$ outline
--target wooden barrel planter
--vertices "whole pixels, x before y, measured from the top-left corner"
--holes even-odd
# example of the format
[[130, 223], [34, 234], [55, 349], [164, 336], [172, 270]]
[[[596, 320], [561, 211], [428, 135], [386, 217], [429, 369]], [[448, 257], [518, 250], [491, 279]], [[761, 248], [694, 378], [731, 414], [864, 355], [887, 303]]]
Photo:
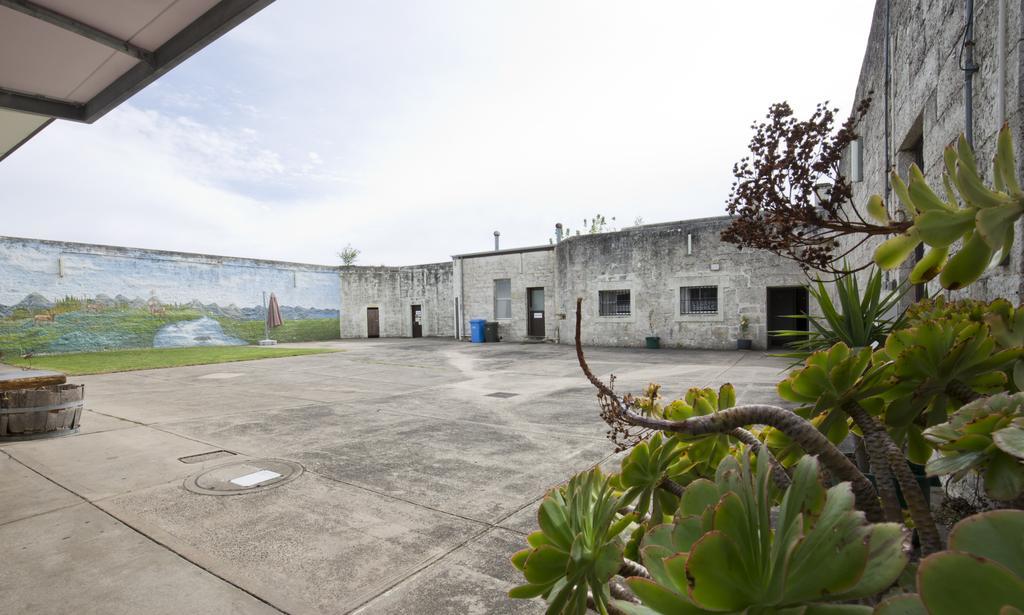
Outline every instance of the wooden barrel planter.
[[0, 441], [54, 437], [77, 433], [84, 404], [84, 385], [76, 384], [60, 384], [36, 388], [0, 391]]

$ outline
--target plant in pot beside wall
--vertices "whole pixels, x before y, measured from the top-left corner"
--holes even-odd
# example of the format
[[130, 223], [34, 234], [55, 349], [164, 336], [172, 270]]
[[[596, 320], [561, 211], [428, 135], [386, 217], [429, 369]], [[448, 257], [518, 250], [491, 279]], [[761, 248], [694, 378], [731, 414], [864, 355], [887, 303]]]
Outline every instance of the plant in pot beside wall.
[[656, 349], [660, 348], [660, 337], [655, 335], [655, 325], [654, 321], [655, 317], [655, 311], [652, 309], [649, 313], [648, 319], [649, 321], [650, 335], [645, 338], [645, 347], [649, 349]]
[[752, 340], [748, 337], [749, 321], [748, 317], [744, 315], [740, 317], [740, 336], [737, 340], [737, 349], [748, 350], [752, 348]]

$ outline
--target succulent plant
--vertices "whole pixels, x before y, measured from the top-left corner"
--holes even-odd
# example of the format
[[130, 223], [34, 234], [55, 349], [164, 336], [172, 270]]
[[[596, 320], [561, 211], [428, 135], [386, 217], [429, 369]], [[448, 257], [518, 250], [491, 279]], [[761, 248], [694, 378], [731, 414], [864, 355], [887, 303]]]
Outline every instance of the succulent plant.
[[971, 471], [979, 472], [984, 478], [985, 492], [992, 498], [998, 500], [1013, 500], [1024, 492], [1024, 393], [1008, 394], [1004, 393], [974, 401], [962, 407], [951, 415], [949, 421], [926, 430], [924, 435], [943, 455], [930, 461], [927, 466], [928, 473], [934, 475], [952, 474], [956, 480]]
[[[962, 134], [955, 148], [950, 146], [945, 150], [944, 197], [940, 197], [928, 185], [920, 169], [915, 164], [910, 167], [909, 183], [905, 183], [895, 172], [891, 177], [892, 188], [914, 223], [907, 231], [883, 242], [874, 253], [874, 261], [884, 269], [894, 268], [907, 259], [922, 242], [930, 248], [912, 271], [910, 281], [915, 284], [928, 281], [938, 275], [943, 288], [959, 289], [975, 281], [991, 263], [1008, 256], [1014, 241], [1013, 227], [1015, 222], [1024, 212], [1024, 196], [1016, 177], [1017, 170], [1009, 127], [1004, 125], [999, 135], [993, 166], [994, 185], [991, 189], [981, 181], [973, 151]], [[888, 221], [888, 213], [878, 197], [874, 197], [867, 208], [873, 216]], [[961, 248], [949, 258], [950, 246], [961, 240]]]
[[643, 605], [615, 601], [618, 608], [633, 615], [778, 612], [791, 608], [793, 613], [871, 613], [871, 607], [827, 603], [860, 599], [885, 590], [895, 581], [907, 563], [904, 529], [898, 524], [866, 524], [863, 514], [855, 509], [849, 483], [841, 483], [827, 490], [819, 483], [817, 461], [809, 456], [799, 461], [790, 487], [784, 494], [773, 526], [771, 513], [774, 500], [768, 456], [762, 451], [752, 469], [748, 455], [726, 458], [720, 463], [715, 481], [699, 480], [692, 482], [683, 495], [674, 523], [655, 526], [646, 535], [640, 551], [651, 578], [631, 577], [627, 582]]
[[624, 542], [618, 537], [636, 517], [631, 514], [619, 517], [617, 511], [630, 503], [627, 499], [616, 496], [608, 479], [596, 468], [572, 478], [566, 486], [552, 491], [543, 500], [538, 513], [540, 529], [527, 537], [530, 547], [513, 554], [511, 561], [525, 576], [527, 583], [514, 588], [508, 593], [511, 598], [527, 598], [542, 597], [549, 603], [547, 614], [583, 614], [587, 608], [588, 592], [600, 613], [606, 614], [609, 601], [608, 581], [622, 567]]
[[967, 613], [974, 615], [1019, 615], [1024, 609], [1024, 510], [997, 510], [974, 515], [959, 522], [950, 533], [948, 550], [927, 557], [921, 561], [917, 571], [917, 594], [904, 594], [887, 599], [878, 605], [874, 615], [961, 615]]
[[664, 509], [674, 510], [674, 508], [662, 507], [663, 499], [659, 488], [668, 473], [670, 467], [678, 461], [678, 451], [682, 445], [675, 437], [664, 437], [660, 432], [634, 447], [621, 463], [621, 473], [612, 479], [614, 486], [624, 491], [624, 498], [635, 502], [635, 510], [638, 517], [642, 518], [650, 512], [652, 517], [659, 518]]
[[888, 402], [884, 421], [892, 428], [907, 428], [913, 424], [929, 426], [944, 422], [950, 410], [955, 409], [969, 397], [984, 393], [995, 393], [1005, 390], [1008, 378], [1003, 371], [1020, 358], [1024, 348], [999, 349], [987, 324], [961, 319], [941, 319], [924, 322], [914, 327], [893, 332], [886, 341], [884, 348], [876, 352], [875, 361], [892, 361], [896, 382], [884, 394]]
[[[876, 408], [880, 407], [879, 403], [870, 400], [882, 394], [890, 384], [891, 366], [885, 362], [873, 362], [871, 348], [852, 350], [841, 341], [828, 349], [813, 353], [806, 359], [804, 368], [792, 371], [787, 378], [778, 384], [777, 391], [783, 399], [802, 404], [795, 412], [814, 423], [835, 445], [844, 440], [849, 432], [848, 418], [842, 407], [849, 403], [858, 403]], [[761, 437], [784, 465], [791, 466], [802, 456], [802, 450], [778, 430], [768, 429], [761, 432]]]

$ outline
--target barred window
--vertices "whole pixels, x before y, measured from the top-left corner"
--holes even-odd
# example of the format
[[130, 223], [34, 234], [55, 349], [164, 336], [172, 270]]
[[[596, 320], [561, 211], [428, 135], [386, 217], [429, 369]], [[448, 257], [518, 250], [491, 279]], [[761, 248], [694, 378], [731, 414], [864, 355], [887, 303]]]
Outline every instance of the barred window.
[[599, 291], [599, 316], [605, 316], [622, 317], [631, 315], [631, 307], [630, 290], [607, 290]]
[[718, 295], [716, 286], [703, 286], [699, 287], [680, 287], [680, 314], [713, 314], [718, 312]]
[[511, 298], [511, 283], [510, 279], [498, 279], [494, 281], [494, 309], [495, 319], [512, 319]]

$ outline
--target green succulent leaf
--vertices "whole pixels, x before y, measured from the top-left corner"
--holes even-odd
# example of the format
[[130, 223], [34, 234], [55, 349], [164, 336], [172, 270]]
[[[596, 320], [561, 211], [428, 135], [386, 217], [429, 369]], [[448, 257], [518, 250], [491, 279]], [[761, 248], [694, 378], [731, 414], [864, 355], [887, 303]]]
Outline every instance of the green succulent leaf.
[[948, 247], [966, 233], [972, 229], [976, 221], [975, 210], [963, 209], [953, 211], [944, 208], [925, 211], [916, 218], [914, 227], [919, 231], [922, 240], [930, 246], [939, 247]]
[[912, 229], [906, 233], [898, 235], [887, 240], [878, 246], [873, 255], [874, 261], [879, 267], [885, 270], [892, 269], [896, 267], [907, 259], [921, 241], [918, 231]]
[[976, 216], [976, 223], [977, 231], [993, 251], [1002, 249], [1006, 236], [1006, 229], [1011, 227], [1023, 211], [1019, 203], [1011, 203], [1006, 205], [1002, 205], [985, 209], [978, 209]]
[[871, 218], [882, 224], [886, 224], [890, 221], [888, 212], [881, 196], [877, 195], [872, 195], [868, 200], [866, 207], [867, 212]]
[[1020, 459], [1024, 459], [1024, 428], [1016, 426], [1012, 426], [993, 432], [992, 437], [993, 441], [999, 449], [1008, 454]]
[[987, 267], [992, 256], [993, 251], [979, 233], [975, 231], [964, 243], [960, 250], [950, 258], [940, 274], [940, 282], [945, 289], [954, 290], [962, 288], [976, 281]]
[[928, 612], [920, 598], [917, 594], [901, 594], [887, 599], [881, 602], [875, 609], [873, 615], [928, 615]]
[[1024, 511], [1006, 509], [985, 512], [971, 516], [958, 522], [951, 532], [949, 538], [949, 549], [966, 552], [989, 559], [1006, 567], [1019, 577], [1024, 578]]
[[927, 557], [921, 562], [918, 572], [918, 588], [921, 599], [930, 615], [961, 615], [967, 613], [999, 613], [1003, 605], [1024, 605], [1024, 581], [1007, 568], [988, 559], [957, 551], [944, 551]]

